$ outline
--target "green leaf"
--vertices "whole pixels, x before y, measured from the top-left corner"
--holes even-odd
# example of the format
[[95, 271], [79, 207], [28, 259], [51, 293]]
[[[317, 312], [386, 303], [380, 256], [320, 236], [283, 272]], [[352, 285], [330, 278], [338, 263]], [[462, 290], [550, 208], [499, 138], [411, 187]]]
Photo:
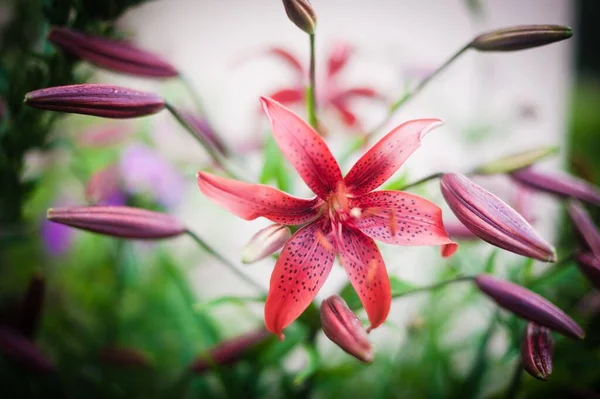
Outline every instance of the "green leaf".
[[485, 266], [483, 270], [485, 273], [492, 274], [494, 273], [495, 265], [497, 256], [499, 252], [498, 248], [494, 248], [490, 255], [488, 257], [486, 261]]
[[245, 305], [252, 302], [263, 302], [267, 299], [261, 296], [253, 297], [246, 297], [226, 296], [216, 298], [206, 302], [200, 303], [195, 305], [194, 308], [197, 312], [207, 312], [213, 309], [222, 305]]
[[285, 159], [272, 135], [268, 135], [265, 146], [264, 161], [263, 167], [260, 178], [260, 183], [263, 184], [275, 183], [278, 188], [284, 191], [289, 191], [290, 187], [290, 178], [286, 166]]
[[408, 184], [408, 173], [404, 172], [399, 177], [394, 179], [390, 181], [386, 184], [383, 187], [384, 190], [398, 190]]
[[274, 340], [271, 344], [262, 351], [258, 359], [258, 364], [262, 367], [278, 364], [287, 355], [308, 337], [308, 330], [303, 324], [296, 323], [285, 330], [285, 339], [281, 341]]
[[305, 345], [304, 348], [308, 357], [307, 365], [298, 373], [294, 379], [294, 385], [301, 385], [319, 369], [320, 363], [320, 359], [319, 354], [313, 346]]
[[[393, 276], [391, 276], [390, 279], [391, 290], [392, 294], [392, 298], [400, 297], [408, 292], [413, 290], [417, 288], [414, 284], [410, 283]], [[350, 309], [355, 310], [360, 309], [362, 305], [358, 296], [353, 288], [349, 282], [340, 292], [340, 296], [346, 301]]]

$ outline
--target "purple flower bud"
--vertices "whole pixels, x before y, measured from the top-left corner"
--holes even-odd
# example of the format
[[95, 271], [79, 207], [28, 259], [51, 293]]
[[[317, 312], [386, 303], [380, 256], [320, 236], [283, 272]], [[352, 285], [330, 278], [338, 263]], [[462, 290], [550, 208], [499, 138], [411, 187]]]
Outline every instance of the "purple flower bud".
[[572, 36], [572, 30], [569, 26], [555, 25], [524, 25], [495, 30], [478, 36], [471, 42], [470, 47], [479, 51], [515, 51], [533, 48], [549, 44], [567, 39]]
[[374, 357], [373, 350], [368, 338], [367, 332], [358, 318], [339, 295], [333, 295], [322, 302], [320, 309], [320, 315], [322, 327], [325, 335], [347, 353], [361, 361], [367, 363], [371, 363]]
[[38, 330], [41, 319], [43, 309], [46, 286], [44, 277], [40, 274], [35, 274], [30, 280], [26, 291], [21, 303], [19, 313], [18, 330], [25, 338], [33, 339]]
[[54, 27], [47, 36], [49, 41], [71, 54], [100, 67], [126, 74], [145, 77], [173, 77], [178, 76], [177, 70], [167, 62], [154, 54], [140, 49], [127, 42], [114, 40], [96, 36], [86, 35], [76, 31], [61, 27]]
[[460, 221], [477, 236], [491, 244], [517, 254], [548, 262], [556, 262], [556, 255], [553, 247], [544, 240], [521, 215], [496, 196], [476, 184], [463, 175], [457, 174], [445, 174], [441, 179], [441, 191], [450, 208]]
[[493, 161], [481, 165], [474, 170], [474, 173], [481, 175], [489, 175], [509, 173], [522, 169], [529, 166], [550, 155], [554, 154], [559, 150], [555, 147], [544, 147], [509, 155]]
[[593, 221], [582, 205], [582, 204], [577, 201], [570, 201], [568, 205], [568, 211], [572, 221], [584, 240], [587, 246], [595, 255], [600, 256], [600, 233], [596, 228]]
[[53, 372], [55, 367], [38, 348], [29, 340], [25, 337], [10, 329], [0, 326], [0, 352], [1, 354], [24, 367], [31, 372], [43, 374]]
[[183, 234], [186, 229], [177, 219], [169, 215], [143, 209], [123, 206], [85, 206], [81, 207], [72, 207], [49, 209], [47, 213], [48, 220], [85, 230], [111, 236], [135, 239], [159, 239], [172, 237]]
[[279, 224], [273, 224], [257, 232], [250, 240], [243, 250], [242, 255], [242, 263], [248, 264], [253, 263], [275, 253], [277, 250], [281, 249], [286, 242], [291, 238], [291, 231], [287, 226]]
[[460, 222], [456, 222], [452, 223], [445, 223], [444, 226], [449, 236], [453, 239], [471, 240], [478, 239], [478, 236], [476, 235]]
[[309, 1], [307, 0], [283, 0], [283, 2], [287, 16], [298, 28], [309, 34], [314, 34], [316, 26], [317, 20], [316, 14]]
[[474, 280], [480, 291], [494, 300], [498, 305], [511, 312], [525, 319], [549, 328], [573, 339], [584, 339], [585, 333], [580, 326], [565, 313], [543, 297], [523, 287], [513, 283], [499, 279], [493, 276], [485, 274], [477, 275]]
[[156, 113], [165, 108], [165, 99], [153, 93], [143, 92], [123, 87], [101, 84], [81, 84], [79, 85], [61, 86], [42, 89], [27, 93], [25, 97], [25, 104], [35, 108], [54, 111], [81, 114], [115, 119], [139, 117]]
[[202, 374], [214, 366], [221, 366], [233, 364], [239, 360], [251, 349], [271, 337], [270, 332], [265, 329], [261, 329], [234, 338], [223, 342], [205, 354], [201, 355], [192, 363], [190, 367], [193, 372], [197, 374]]
[[597, 289], [600, 289], [600, 257], [592, 253], [582, 253], [578, 254], [576, 258], [578, 266], [580, 270]]
[[562, 174], [548, 174], [535, 171], [530, 168], [511, 173], [512, 178], [519, 183], [537, 190], [546, 192], [563, 197], [572, 197], [596, 206], [600, 206], [600, 190], [596, 187], [583, 180], [570, 175]]
[[554, 352], [554, 341], [552, 337], [551, 332], [548, 328], [542, 327], [534, 323], [529, 322], [526, 327], [521, 346], [521, 360], [523, 367], [529, 374], [538, 379], [543, 380], [547, 380], [552, 372], [552, 360]]
[[138, 350], [125, 347], [107, 347], [100, 350], [99, 357], [100, 362], [107, 364], [126, 367], [134, 367], [145, 368], [151, 366], [151, 363], [146, 354]]
[[192, 129], [197, 137], [198, 137], [204, 142], [208, 143], [222, 154], [226, 155], [228, 152], [224, 144], [219, 137], [210, 124], [208, 124], [207, 120], [199, 117], [189, 112], [180, 112], [181, 116], [184, 120]]

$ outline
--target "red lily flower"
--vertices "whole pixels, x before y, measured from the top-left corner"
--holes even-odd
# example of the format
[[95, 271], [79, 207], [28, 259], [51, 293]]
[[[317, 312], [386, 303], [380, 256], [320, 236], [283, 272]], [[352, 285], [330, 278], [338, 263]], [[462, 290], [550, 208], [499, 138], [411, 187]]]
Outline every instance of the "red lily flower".
[[[352, 100], [359, 98], [378, 100], [385, 100], [384, 96], [371, 87], [362, 87], [340, 88], [337, 79], [338, 75], [344, 70], [354, 51], [350, 45], [343, 43], [338, 43], [332, 47], [327, 58], [325, 78], [322, 85], [317, 88], [316, 93], [318, 97], [317, 102], [326, 108], [335, 110], [346, 127], [361, 130], [360, 122], [350, 106]], [[282, 48], [271, 48], [268, 53], [279, 58], [292, 68], [297, 76], [296, 82], [293, 86], [282, 88], [272, 93], [269, 97], [287, 106], [301, 105], [305, 103], [306, 88], [304, 84], [309, 72], [293, 54]]]
[[267, 329], [283, 339], [282, 330], [295, 320], [309, 305], [325, 281], [337, 254], [368, 315], [371, 329], [381, 325], [387, 317], [391, 302], [390, 283], [384, 263], [374, 239], [396, 245], [443, 245], [443, 256], [451, 256], [458, 246], [449, 237], [443, 226], [441, 210], [437, 205], [416, 195], [398, 191], [373, 191], [391, 177], [411, 154], [420, 146], [421, 140], [429, 131], [442, 123], [436, 119], [425, 119], [409, 121], [392, 130], [368, 151], [344, 178], [336, 161], [321, 136], [294, 113], [272, 99], [262, 97], [261, 102], [270, 122], [274, 137], [282, 152], [316, 196], [311, 199], [299, 198], [265, 185], [251, 184], [202, 172], [198, 173], [198, 187], [210, 199], [243, 219], [252, 220], [262, 216], [274, 222], [289, 225], [303, 225], [284, 246], [271, 276], [270, 287], [265, 306], [265, 321]]

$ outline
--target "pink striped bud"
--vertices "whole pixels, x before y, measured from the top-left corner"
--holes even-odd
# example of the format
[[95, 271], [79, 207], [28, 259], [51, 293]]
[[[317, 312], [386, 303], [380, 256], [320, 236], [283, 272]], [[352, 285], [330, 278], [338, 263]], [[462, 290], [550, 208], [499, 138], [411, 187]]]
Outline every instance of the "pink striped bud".
[[572, 36], [572, 30], [569, 26], [555, 25], [524, 25], [505, 28], [496, 30], [477, 36], [472, 42], [470, 47], [479, 51], [514, 51], [528, 49], [542, 46], [567, 39]]
[[519, 183], [537, 190], [563, 197], [572, 197], [596, 206], [600, 206], [600, 190], [596, 187], [583, 180], [570, 175], [556, 173], [552, 174], [543, 173], [535, 171], [531, 168], [527, 168], [511, 174], [512, 178]]
[[165, 99], [153, 93], [144, 92], [122, 87], [103, 84], [78, 84], [80, 85], [60, 86], [37, 90], [26, 94], [24, 103], [35, 108], [60, 112], [72, 113], [117, 119], [141, 117], [159, 112], [165, 108]]
[[582, 253], [577, 255], [576, 259], [578, 266], [580, 270], [597, 289], [600, 289], [600, 256], [596, 255], [592, 253]]
[[180, 112], [181, 116], [190, 127], [198, 138], [204, 142], [208, 143], [222, 154], [226, 155], [228, 152], [224, 144], [207, 120], [199, 117], [189, 112]]
[[530, 322], [526, 327], [521, 346], [521, 360], [523, 367], [529, 374], [538, 379], [543, 380], [547, 380], [552, 372], [552, 360], [554, 352], [554, 341], [549, 329]]
[[233, 364], [243, 358], [246, 353], [253, 348], [271, 337], [270, 332], [265, 329], [261, 329], [234, 338], [223, 342], [205, 354], [201, 355], [194, 361], [190, 367], [194, 373], [201, 374], [205, 372], [214, 366], [223, 366]]
[[595, 255], [600, 256], [600, 233], [597, 229], [593, 221], [582, 205], [582, 204], [576, 201], [570, 201], [568, 207], [568, 212], [573, 223], [588, 247]]
[[125, 347], [107, 347], [100, 350], [99, 357], [100, 362], [107, 364], [118, 366], [136, 368], [145, 368], [151, 366], [151, 363], [146, 354], [138, 350]]
[[265, 258], [271, 255], [283, 247], [283, 246], [291, 237], [291, 231], [287, 226], [279, 224], [274, 224], [258, 231], [250, 240], [244, 248], [242, 252], [242, 263], [249, 264]]
[[25, 338], [33, 339], [39, 328], [43, 309], [46, 286], [44, 277], [40, 274], [36, 273], [30, 280], [26, 291], [21, 303], [19, 313], [18, 330]]
[[521, 215], [500, 199], [463, 175], [459, 174], [445, 174], [441, 179], [441, 191], [449, 207], [461, 222], [471, 231], [486, 242], [514, 253], [547, 262], [556, 262], [556, 256], [554, 248], [543, 239]]
[[573, 339], [583, 339], [585, 334], [581, 327], [565, 313], [543, 297], [523, 287], [513, 283], [499, 279], [493, 276], [485, 274], [477, 275], [474, 280], [479, 290], [494, 300], [498, 305], [511, 312], [525, 319], [549, 328]]
[[309, 1], [307, 0], [283, 0], [283, 2], [287, 16], [298, 28], [309, 34], [314, 34], [316, 26], [317, 20], [316, 14]]
[[135, 239], [160, 239], [173, 237], [183, 234], [187, 229], [175, 218], [166, 214], [137, 208], [122, 206], [83, 206], [81, 207], [72, 207], [49, 209], [47, 213], [48, 220], [73, 227], [110, 236]]
[[129, 43], [96, 36], [92, 36], [62, 27], [54, 27], [47, 36], [48, 40], [70, 54], [103, 68], [122, 73], [142, 77], [163, 78], [179, 76], [177, 70], [165, 60], [147, 51], [138, 48]]
[[19, 364], [31, 372], [43, 374], [53, 372], [56, 368], [37, 347], [28, 339], [22, 335], [10, 329], [4, 327], [0, 327], [0, 353], [5, 357]]
[[322, 302], [320, 309], [320, 315], [322, 327], [325, 335], [347, 353], [361, 361], [367, 363], [371, 363], [374, 358], [373, 350], [368, 338], [367, 332], [358, 318], [339, 295], [334, 295]]

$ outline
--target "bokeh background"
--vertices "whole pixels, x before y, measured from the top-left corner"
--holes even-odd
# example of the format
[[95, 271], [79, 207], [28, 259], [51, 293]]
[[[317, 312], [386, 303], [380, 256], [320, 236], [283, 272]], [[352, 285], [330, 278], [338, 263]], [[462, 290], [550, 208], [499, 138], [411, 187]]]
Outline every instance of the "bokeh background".
[[[252, 234], [269, 224], [264, 220], [244, 221], [215, 206], [199, 192], [195, 180], [196, 171], [211, 168], [210, 159], [168, 112], [145, 118], [117, 122], [72, 114], [53, 121], [42, 143], [14, 147], [5, 139], [3, 151], [26, 147], [18, 175], [28, 193], [18, 198], [23, 213], [14, 219], [7, 200], [0, 201], [0, 294], [3, 323], [8, 324], [33, 275], [42, 276], [46, 286], [43, 315], [35, 343], [55, 367], [54, 373], [38, 373], [6, 356], [0, 356], [1, 385], [9, 397], [222, 397], [509, 397], [524, 323], [502, 312], [468, 285], [452, 285], [437, 291], [394, 300], [389, 322], [369, 335], [376, 349], [376, 361], [367, 367], [340, 351], [303, 319], [291, 327], [283, 344], [269, 337], [243, 353], [235, 364], [195, 373], [189, 371], [193, 362], [219, 343], [261, 328], [263, 305], [253, 289], [186, 237], [155, 243], [129, 242], [78, 231], [44, 221], [47, 207], [88, 204], [96, 195], [111, 203], [138, 206], [172, 213], [265, 288], [275, 261], [269, 259], [243, 266], [239, 256]], [[514, 152], [542, 146], [559, 146], [558, 155], [538, 165], [541, 170], [566, 170], [596, 184], [600, 183], [600, 113], [599, 3], [592, 0], [482, 0], [372, 1], [314, 0], [318, 15], [317, 52], [318, 93], [330, 89], [323, 73], [329, 53], [344, 44], [355, 50], [336, 84], [374, 88], [383, 100], [357, 99], [349, 104], [362, 126], [348, 128], [335, 110], [324, 108], [321, 116], [333, 151], [340, 159], [361, 131], [369, 131], [385, 117], [387, 107], [480, 32], [506, 26], [537, 23], [570, 25], [575, 33], [571, 40], [523, 52], [488, 54], [472, 52], [463, 55], [395, 115], [379, 135], [409, 118], [436, 117], [445, 121], [395, 176], [409, 182], [434, 172], [466, 172], [481, 163]], [[169, 60], [186, 78], [160, 81], [127, 77], [82, 63], [74, 65], [73, 79], [115, 84], [159, 93], [183, 109], [198, 109], [186, 83], [201, 97], [203, 114], [249, 176], [259, 179], [264, 172], [268, 127], [257, 98], [298, 83], [295, 72], [269, 51], [275, 47], [287, 49], [308, 65], [308, 37], [287, 20], [280, 0], [155, 0], [122, 9], [114, 5], [128, 1], [6, 0], [0, 2], [2, 77], [0, 88], [6, 102], [58, 79], [52, 73], [57, 50], [44, 39], [50, 25], [75, 20], [77, 29], [124, 38]], [[485, 270], [524, 283], [549, 274], [544, 283], [531, 286], [581, 322], [589, 335], [583, 343], [557, 338], [554, 376], [544, 383], [522, 375], [517, 395], [524, 397], [560, 396], [593, 398], [600, 395], [598, 297], [572, 264], [558, 270], [496, 249], [481, 242], [464, 242], [454, 258], [442, 261], [436, 248], [380, 247], [390, 274], [409, 288]], [[548, 196], [520, 189], [506, 176], [477, 180], [530, 218], [537, 230], [567, 256], [575, 241], [561, 203]], [[343, 268], [335, 266], [318, 300], [339, 291], [348, 283]], [[418, 187], [415, 192], [444, 206], [437, 182]], [[285, 166], [288, 190], [299, 195], [309, 194], [293, 171]], [[7, 132], [26, 116], [3, 112], [2, 132]], [[15, 189], [2, 174], [2, 197], [11, 199]], [[118, 182], [107, 196], [103, 175]], [[341, 166], [346, 172], [359, 155], [357, 151]], [[457, 223], [448, 208], [444, 208], [447, 224]], [[23, 129], [20, 138], [26, 142], [34, 130]], [[72, 6], [77, 15], [60, 13]], [[305, 118], [303, 105], [295, 108]]]

